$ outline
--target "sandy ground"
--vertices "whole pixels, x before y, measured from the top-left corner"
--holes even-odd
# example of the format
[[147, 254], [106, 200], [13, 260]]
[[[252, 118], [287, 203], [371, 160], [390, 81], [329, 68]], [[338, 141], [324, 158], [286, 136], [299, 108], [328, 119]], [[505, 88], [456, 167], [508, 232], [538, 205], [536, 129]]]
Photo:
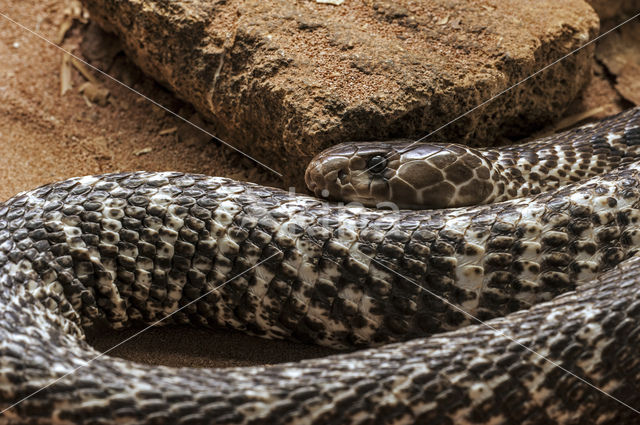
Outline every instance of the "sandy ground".
[[[76, 89], [86, 80], [74, 69], [71, 75], [75, 88], [60, 96], [62, 52], [0, 16], [0, 152], [0, 200], [4, 200], [21, 191], [54, 181], [80, 175], [132, 170], [166, 171], [173, 170], [225, 176], [285, 187], [286, 183], [255, 169], [254, 165], [229, 149], [189, 130], [181, 121], [134, 93], [106, 79], [102, 79], [115, 101], [104, 107], [94, 105], [90, 107]], [[207, 367], [272, 363], [325, 355], [333, 351], [312, 346], [260, 339], [225, 331], [198, 330], [187, 327], [151, 329], [114, 350], [112, 355], [154, 364], [202, 366]], [[54, 39], [64, 18], [66, 1], [9, 0], [1, 3], [0, 12], [49, 39]], [[138, 75], [133, 88], [183, 116], [190, 117], [194, 111], [151, 80]], [[135, 332], [126, 331], [103, 334], [89, 339], [100, 350], [108, 349]], [[64, 41], [64, 47], [78, 53], [82, 29], [77, 23]], [[124, 64], [116, 71], [135, 75], [129, 79], [136, 79], [136, 70], [119, 57]]]
[[[0, 16], [0, 157], [0, 201], [19, 192], [54, 181], [80, 175], [131, 170], [175, 170], [225, 176], [283, 187], [289, 186], [229, 149], [192, 130], [178, 119], [136, 94], [104, 78], [99, 78], [100, 85], [109, 90], [112, 100], [104, 107], [87, 101], [77, 90], [87, 80], [75, 69], [71, 69], [70, 79], [74, 87], [61, 96], [62, 51]], [[154, 328], [118, 347], [110, 354], [146, 363], [206, 367], [272, 363], [326, 355], [330, 350], [291, 343], [268, 341], [225, 331], [198, 330], [186, 327]], [[4, 0], [0, 12], [51, 40], [57, 37], [70, 1]], [[596, 117], [612, 113], [630, 105], [619, 98], [609, 82], [605, 71], [598, 67], [592, 83], [567, 114], [572, 117], [586, 110], [600, 109]], [[193, 110], [161, 87], [143, 76], [122, 56], [117, 56], [109, 71], [131, 83], [135, 89], [183, 116], [193, 117]], [[135, 329], [119, 333], [102, 333], [89, 339], [98, 349], [105, 350], [135, 333]], [[88, 29], [77, 22], [67, 33], [63, 46], [77, 54], [83, 36]]]

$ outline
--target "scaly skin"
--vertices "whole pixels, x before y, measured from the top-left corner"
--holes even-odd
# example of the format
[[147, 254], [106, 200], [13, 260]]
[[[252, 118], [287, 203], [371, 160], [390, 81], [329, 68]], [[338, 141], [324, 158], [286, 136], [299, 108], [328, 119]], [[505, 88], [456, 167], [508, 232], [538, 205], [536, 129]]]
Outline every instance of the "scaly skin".
[[[369, 423], [616, 424], [637, 422], [637, 413], [514, 343], [511, 337], [635, 408], [639, 405], [640, 292], [637, 279], [640, 261], [632, 258], [640, 249], [640, 163], [634, 162], [598, 178], [535, 197], [470, 208], [435, 211], [381, 211], [332, 205], [307, 197], [227, 179], [175, 173], [127, 173], [71, 179], [16, 196], [0, 206], [0, 408], [5, 409], [55, 379], [61, 379], [0, 415], [0, 423]], [[151, 322], [171, 315], [167, 321], [232, 327], [266, 337], [303, 340], [336, 347], [355, 347], [413, 340], [353, 353], [277, 366], [210, 370], [144, 366], [104, 356], [66, 376], [98, 354], [83, 341], [83, 328], [100, 324], [119, 328], [135, 321]], [[489, 321], [489, 326], [466, 326], [473, 321], [456, 306], [484, 320], [536, 305], [532, 308]]]

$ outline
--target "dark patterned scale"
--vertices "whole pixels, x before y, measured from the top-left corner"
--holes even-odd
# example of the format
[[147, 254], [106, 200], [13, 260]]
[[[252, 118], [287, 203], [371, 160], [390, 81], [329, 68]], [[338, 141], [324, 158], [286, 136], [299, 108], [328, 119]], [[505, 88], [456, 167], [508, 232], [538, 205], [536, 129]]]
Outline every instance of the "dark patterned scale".
[[[622, 164], [608, 174], [537, 196], [484, 206], [432, 211], [385, 211], [328, 204], [317, 199], [227, 179], [177, 173], [124, 173], [70, 179], [21, 194], [0, 205], [0, 409], [0, 423], [320, 423], [531, 423], [634, 423], [638, 414], [619, 402], [639, 406], [640, 294], [636, 278], [640, 264], [633, 256], [640, 250], [640, 162]], [[261, 336], [312, 342], [339, 348], [398, 343], [336, 356], [276, 366], [210, 370], [145, 366], [105, 356], [90, 361], [99, 354], [84, 342], [84, 328], [107, 325], [117, 329], [137, 321], [149, 323], [168, 317], [167, 322], [230, 327]], [[620, 400], [613, 400], [513, 341], [528, 347]], [[488, 322], [491, 327], [479, 326], [462, 310]]]

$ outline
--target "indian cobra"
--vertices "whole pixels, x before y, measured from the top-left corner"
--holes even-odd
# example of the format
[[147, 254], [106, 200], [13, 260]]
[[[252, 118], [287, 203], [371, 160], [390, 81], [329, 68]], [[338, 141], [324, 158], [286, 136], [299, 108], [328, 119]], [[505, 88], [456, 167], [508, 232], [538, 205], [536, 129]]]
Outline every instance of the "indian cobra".
[[[382, 153], [387, 144], [341, 145], [328, 151], [326, 165], [311, 164], [306, 178], [316, 192], [375, 204], [386, 195], [407, 207], [426, 201], [438, 206], [501, 201], [486, 205], [415, 211], [335, 204], [253, 184], [200, 175], [136, 172], [74, 178], [20, 194], [0, 205], [0, 423], [67, 424], [146, 423], [347, 424], [605, 424], [638, 423], [640, 403], [640, 258], [634, 256], [640, 249], [640, 109], [636, 108], [597, 123], [514, 148], [479, 150], [452, 145], [402, 145], [392, 157]], [[311, 342], [339, 348], [375, 347], [330, 357], [262, 367], [203, 369], [148, 366], [100, 355], [84, 341], [84, 328], [107, 325], [117, 329], [135, 322], [153, 323], [165, 317], [167, 322], [230, 327], [261, 336]]]

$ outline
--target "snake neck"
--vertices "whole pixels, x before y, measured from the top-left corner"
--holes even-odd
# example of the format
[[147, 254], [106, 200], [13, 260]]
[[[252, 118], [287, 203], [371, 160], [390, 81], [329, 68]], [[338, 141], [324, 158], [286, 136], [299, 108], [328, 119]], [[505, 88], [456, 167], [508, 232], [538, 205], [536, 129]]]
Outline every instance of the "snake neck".
[[490, 203], [534, 195], [554, 190], [563, 186], [598, 176], [640, 159], [640, 108], [633, 108], [610, 118], [561, 133], [526, 143], [501, 149], [484, 149], [479, 152], [489, 163], [493, 164], [497, 178], [497, 190], [484, 201]]

